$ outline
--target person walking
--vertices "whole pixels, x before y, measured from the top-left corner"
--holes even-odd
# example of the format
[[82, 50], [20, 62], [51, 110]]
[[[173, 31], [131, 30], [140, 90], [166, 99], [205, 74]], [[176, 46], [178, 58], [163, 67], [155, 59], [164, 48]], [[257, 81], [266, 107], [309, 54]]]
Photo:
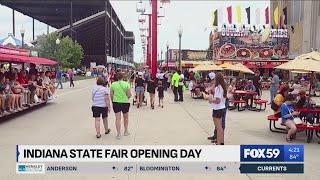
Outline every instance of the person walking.
[[155, 91], [157, 84], [156, 86], [155, 78], [153, 77], [151, 77], [149, 81], [147, 83], [147, 92], [149, 93], [150, 97], [150, 104], [152, 109], [154, 109], [155, 95]]
[[274, 99], [279, 88], [280, 81], [279, 77], [274, 70], [272, 73], [272, 77], [270, 91], [270, 101], [271, 103]]
[[63, 77], [63, 73], [60, 67], [59, 68], [56, 74], [57, 84], [56, 88], [57, 90], [60, 84], [60, 89], [63, 89], [62, 79]]
[[261, 79], [260, 72], [258, 69], [255, 73], [255, 76], [252, 78], [253, 84], [255, 88], [255, 90], [257, 94], [258, 99], [260, 99], [262, 95], [261, 92], [262, 92], [261, 89]]
[[[70, 87], [73, 87], [74, 89], [74, 73], [72, 69], [69, 69], [68, 74], [69, 75]], [[101, 77], [103, 76], [98, 76]]]
[[182, 74], [180, 70], [179, 69], [178, 73], [180, 77], [179, 79], [178, 88], [178, 94], [179, 96], [178, 101], [183, 102], [183, 95], [184, 81], [185, 77], [183, 73]]
[[146, 80], [143, 79], [143, 74], [144, 73], [140, 72], [139, 71], [138, 76], [135, 80], [135, 88], [136, 96], [137, 104], [137, 108], [139, 108], [142, 104], [142, 103], [144, 100], [145, 82]]
[[217, 131], [217, 145], [224, 145], [224, 131], [222, 125], [222, 118], [225, 113], [225, 111], [224, 111], [226, 107], [225, 105], [226, 101], [227, 91], [224, 79], [222, 73], [217, 73], [216, 77], [215, 78], [214, 95], [211, 95], [209, 98], [209, 102], [212, 106], [213, 112], [212, 110], [212, 115], [215, 127], [215, 128]]
[[121, 132], [120, 134], [121, 128], [121, 112], [122, 112], [124, 124], [124, 136], [126, 136], [130, 135], [128, 128], [129, 115], [128, 114], [130, 107], [129, 99], [132, 95], [131, 94], [130, 84], [127, 82], [123, 80], [124, 76], [122, 72], [118, 72], [115, 76], [115, 80], [111, 85], [111, 91], [110, 93], [111, 99], [113, 106], [113, 110], [115, 114], [116, 120], [115, 124], [116, 124], [117, 135], [116, 137], [117, 139], [121, 139]]
[[174, 101], [177, 102], [178, 100], [178, 88], [180, 79], [180, 75], [177, 70], [172, 76], [171, 81], [171, 85], [173, 90], [174, 96]]
[[157, 89], [158, 93], [159, 103], [159, 108], [161, 106], [163, 109], [163, 105], [164, 93], [164, 89], [165, 89], [162, 81], [158, 81]]
[[92, 92], [92, 108], [93, 116], [95, 119], [96, 138], [100, 138], [101, 137], [100, 128], [100, 121], [102, 117], [103, 121], [103, 122], [105, 130], [105, 134], [109, 134], [111, 130], [108, 127], [108, 123], [107, 116], [108, 118], [108, 113], [110, 113], [110, 103], [109, 90], [105, 85], [105, 81], [102, 77], [98, 77], [96, 84], [93, 89]]

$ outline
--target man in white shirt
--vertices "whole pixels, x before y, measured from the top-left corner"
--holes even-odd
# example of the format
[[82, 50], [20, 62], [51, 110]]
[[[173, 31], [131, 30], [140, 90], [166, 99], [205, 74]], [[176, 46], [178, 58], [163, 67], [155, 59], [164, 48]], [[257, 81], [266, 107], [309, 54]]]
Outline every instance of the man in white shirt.
[[178, 73], [180, 76], [180, 78], [178, 86], [178, 97], [179, 97], [178, 101], [183, 102], [183, 93], [184, 79], [184, 75], [179, 69]]

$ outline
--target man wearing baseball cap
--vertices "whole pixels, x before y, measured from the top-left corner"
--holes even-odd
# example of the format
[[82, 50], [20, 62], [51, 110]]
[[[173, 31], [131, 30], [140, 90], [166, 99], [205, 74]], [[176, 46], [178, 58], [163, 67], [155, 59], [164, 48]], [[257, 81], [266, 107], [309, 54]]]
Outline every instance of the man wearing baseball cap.
[[215, 78], [215, 73], [214, 72], [210, 72], [208, 75], [208, 76], [210, 80], [214, 80]]

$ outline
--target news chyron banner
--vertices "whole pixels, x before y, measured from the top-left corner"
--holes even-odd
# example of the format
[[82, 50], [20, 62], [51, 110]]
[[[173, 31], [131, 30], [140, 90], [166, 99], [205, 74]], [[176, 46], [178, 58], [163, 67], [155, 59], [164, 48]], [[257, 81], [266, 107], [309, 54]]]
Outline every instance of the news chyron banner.
[[257, 173], [261, 174], [272, 173], [304, 173], [304, 145], [226, 145], [222, 146], [206, 145], [185, 145], [181, 146], [177, 145], [120, 145], [16, 145], [16, 172], [19, 174], [39, 174], [62, 173], [209, 173]]

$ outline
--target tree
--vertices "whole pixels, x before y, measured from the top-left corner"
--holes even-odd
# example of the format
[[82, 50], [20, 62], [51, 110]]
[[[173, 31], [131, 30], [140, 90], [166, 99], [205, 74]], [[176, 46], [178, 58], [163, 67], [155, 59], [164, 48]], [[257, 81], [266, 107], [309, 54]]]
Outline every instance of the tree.
[[[74, 68], [80, 65], [81, 61], [83, 57], [83, 49], [79, 43], [75, 42], [69, 37], [63, 37], [62, 39], [61, 34], [55, 33], [51, 33], [48, 35], [44, 35], [38, 36], [37, 41], [37, 48], [39, 52], [39, 56], [55, 60], [59, 62], [62, 67], [67, 68]], [[60, 43], [56, 44], [56, 39], [60, 39]]]

